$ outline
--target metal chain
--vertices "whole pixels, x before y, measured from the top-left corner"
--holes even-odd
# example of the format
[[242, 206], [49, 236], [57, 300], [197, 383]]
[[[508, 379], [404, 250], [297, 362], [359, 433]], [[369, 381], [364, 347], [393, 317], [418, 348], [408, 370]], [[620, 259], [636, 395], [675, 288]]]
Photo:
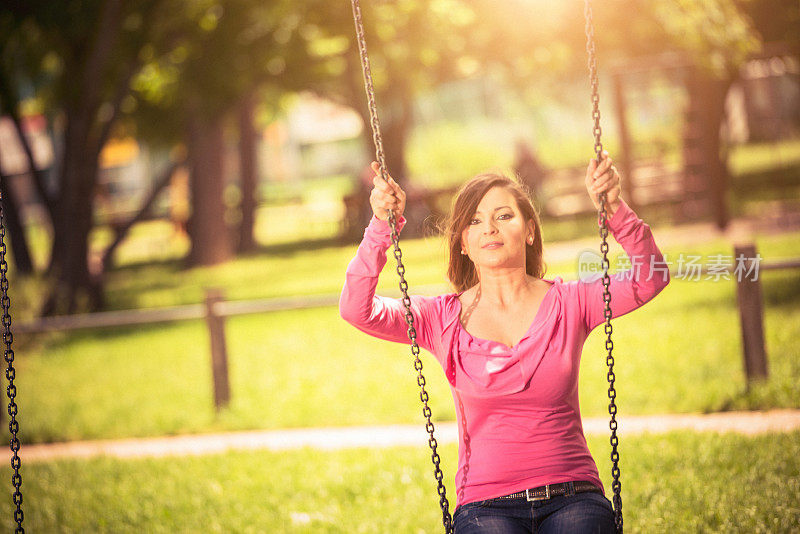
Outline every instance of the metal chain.
[[7, 394], [9, 399], [8, 412], [10, 418], [9, 427], [11, 434], [10, 446], [12, 453], [11, 465], [13, 469], [12, 482], [14, 489], [12, 496], [15, 505], [14, 518], [17, 524], [14, 532], [18, 534], [25, 533], [22, 525], [23, 519], [21, 486], [22, 480], [20, 472], [21, 462], [19, 455], [20, 442], [17, 436], [19, 425], [16, 419], [18, 408], [16, 402], [15, 370], [13, 365], [14, 357], [14, 352], [12, 348], [13, 336], [11, 329], [10, 300], [8, 293], [9, 284], [7, 276], [8, 266], [6, 259], [5, 228], [3, 222], [2, 193], [0, 190], [0, 301], [3, 311], [2, 319], [3, 331], [3, 338], [5, 345], [6, 377], [8, 381]]
[[[606, 361], [608, 369], [607, 378], [609, 385], [608, 393], [610, 421], [609, 425], [611, 432], [610, 442], [612, 450], [611, 455], [613, 480], [612, 484], [615, 525], [618, 533], [623, 533], [623, 521], [619, 461], [616, 413], [617, 413], [616, 400], [614, 365], [612, 333], [613, 329], [611, 324], [612, 314], [610, 305], [611, 295], [609, 290], [610, 278], [608, 272], [609, 267], [608, 252], [609, 248], [607, 240], [608, 232], [606, 204], [606, 192], [599, 196], [600, 206], [598, 213], [600, 230], [603, 273], [603, 293], [607, 357]], [[588, 63], [591, 85], [592, 115], [594, 122], [593, 132], [594, 138], [594, 147], [597, 164], [601, 162], [603, 149], [601, 139], [598, 81], [593, 19], [590, 0], [585, 0], [585, 29], [587, 40]]]
[[[420, 388], [420, 399], [423, 405], [423, 415], [426, 421], [425, 427], [429, 437], [428, 444], [432, 453], [432, 460], [442, 514], [442, 521], [446, 534], [452, 534], [453, 526], [440, 463], [440, 457], [437, 451], [438, 443], [434, 435], [434, 425], [432, 421], [432, 412], [428, 404], [429, 397], [425, 387], [426, 381], [423, 372], [423, 366], [420, 356], [420, 349], [416, 340], [416, 334], [408, 289], [399, 241], [399, 234], [394, 213], [389, 210], [389, 223], [391, 227], [391, 238], [394, 248], [394, 255], [397, 265], [397, 272], [400, 280], [399, 285], [402, 295], [408, 337], [411, 343], [411, 352], [414, 358], [414, 367], [417, 372], [417, 382]], [[351, 0], [352, 7], [367, 97], [374, 144], [382, 178], [388, 182], [388, 174], [386, 166], [369, 59], [367, 49], [359, 0]]]

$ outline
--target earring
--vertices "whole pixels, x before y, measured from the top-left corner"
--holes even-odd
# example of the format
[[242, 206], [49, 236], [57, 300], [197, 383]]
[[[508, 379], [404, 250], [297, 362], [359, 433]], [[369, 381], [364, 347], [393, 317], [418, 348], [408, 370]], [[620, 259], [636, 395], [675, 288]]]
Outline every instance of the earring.
[[532, 245], [534, 241], [535, 240], [531, 237], [529, 237], [527, 241], [529, 245]]
[[462, 255], [466, 255], [466, 251], [463, 249], [462, 248], [461, 253]]

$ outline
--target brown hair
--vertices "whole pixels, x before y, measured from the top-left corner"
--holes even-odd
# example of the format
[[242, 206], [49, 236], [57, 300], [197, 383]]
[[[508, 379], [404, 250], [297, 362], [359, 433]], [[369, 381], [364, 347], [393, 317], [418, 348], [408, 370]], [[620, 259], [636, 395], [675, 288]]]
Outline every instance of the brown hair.
[[541, 225], [539, 215], [532, 203], [528, 192], [523, 185], [503, 174], [485, 173], [476, 176], [462, 186], [455, 198], [449, 215], [444, 223], [443, 232], [448, 241], [448, 278], [458, 292], [468, 289], [479, 282], [478, 273], [469, 257], [461, 254], [462, 246], [462, 233], [471, 220], [481, 200], [488, 191], [495, 187], [503, 187], [512, 194], [516, 201], [517, 206], [525, 220], [534, 222], [534, 245], [526, 244], [526, 272], [535, 277], [540, 278], [546, 273], [546, 266], [543, 260]]

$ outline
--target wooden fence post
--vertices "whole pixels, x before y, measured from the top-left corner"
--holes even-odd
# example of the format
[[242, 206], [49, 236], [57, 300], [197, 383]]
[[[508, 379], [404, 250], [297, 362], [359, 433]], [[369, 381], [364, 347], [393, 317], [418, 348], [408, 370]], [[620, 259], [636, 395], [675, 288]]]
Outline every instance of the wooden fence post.
[[224, 300], [223, 292], [219, 289], [207, 289], [205, 301], [206, 307], [206, 320], [208, 327], [210, 339], [211, 357], [215, 407], [217, 411], [229, 404], [230, 398], [230, 392], [224, 324], [224, 317], [217, 314], [214, 306]]
[[744, 353], [744, 364], [748, 385], [755, 380], [768, 378], [768, 369], [764, 338], [762, 292], [760, 281], [757, 276], [751, 276], [751, 270], [757, 274], [758, 270], [754, 263], [758, 261], [755, 244], [747, 244], [734, 246], [734, 258], [743, 257], [742, 268], [743, 273], [737, 275], [737, 298], [741, 324], [742, 338]]

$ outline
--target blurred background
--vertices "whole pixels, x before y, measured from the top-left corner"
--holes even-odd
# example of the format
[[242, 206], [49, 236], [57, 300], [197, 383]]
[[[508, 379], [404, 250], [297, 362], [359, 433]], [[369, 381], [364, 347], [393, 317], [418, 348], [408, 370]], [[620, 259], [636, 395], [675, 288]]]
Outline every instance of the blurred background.
[[[409, 423], [419, 422], [413, 370], [403, 348], [368, 339], [340, 322], [335, 305], [346, 267], [370, 217], [368, 164], [375, 158], [350, 3], [321, 0], [66, 0], [55, 2], [3, 0], [0, 10], [0, 169], [16, 349], [23, 444], [295, 427]], [[800, 258], [800, 4], [795, 0], [605, 0], [594, 8], [603, 139], [623, 176], [623, 198], [652, 228], [667, 259], [683, 254], [733, 257], [733, 245], [745, 239], [768, 262]], [[443, 246], [435, 229], [461, 183], [486, 169], [516, 173], [530, 189], [542, 218], [549, 274], [575, 278], [578, 250], [598, 248], [596, 216], [583, 184], [584, 168], [594, 154], [583, 1], [379, 0], [362, 6], [389, 171], [409, 193], [404, 245], [412, 292], [447, 292]], [[210, 463], [48, 462], [31, 465], [26, 483], [32, 492], [30, 520], [40, 531], [259, 531], [414, 532], [435, 530], [436, 511], [423, 448], [370, 450], [336, 455], [290, 453], [237, 458], [212, 477]], [[621, 350], [631, 351], [619, 370], [622, 413], [651, 414], [798, 408], [800, 270], [763, 272], [763, 329], [771, 371], [756, 382], [745, 372], [736, 282], [674, 282], [640, 313], [618, 319]], [[724, 441], [702, 434], [645, 439], [630, 485], [631, 529], [640, 530], [798, 531], [800, 476], [798, 433]], [[718, 486], [720, 508], [696, 515], [713, 489], [670, 507], [648, 483], [644, 465], [654, 451], [673, 450], [658, 467], [674, 492], [728, 468], [712, 461], [721, 442], [733, 459], [767, 449], [760, 472], [751, 474], [766, 497], [747, 507], [745, 523], [735, 522], [742, 497]], [[306, 510], [284, 491], [305, 469], [321, 473], [324, 502], [362, 503], [365, 507]], [[602, 417], [606, 410], [604, 357], [585, 362], [580, 390], [584, 415]], [[257, 506], [243, 493], [238, 515], [218, 509], [212, 498], [240, 498], [234, 488], [254, 464], [280, 475], [242, 482], [266, 496]], [[434, 359], [426, 359], [437, 421], [454, 421], [449, 392]], [[173, 468], [175, 496], [163, 499], [111, 480], [147, 480]], [[395, 483], [408, 489], [399, 503], [387, 497], [376, 511], [366, 505]], [[709, 463], [694, 471], [679, 463], [700, 453]], [[379, 286], [388, 295], [396, 284], [389, 266]], [[401, 502], [413, 502], [427, 513], [403, 515]], [[585, 352], [602, 352], [600, 336], [592, 335]], [[456, 470], [454, 445], [445, 472], [448, 482]], [[599, 438], [595, 458], [608, 456]]]

